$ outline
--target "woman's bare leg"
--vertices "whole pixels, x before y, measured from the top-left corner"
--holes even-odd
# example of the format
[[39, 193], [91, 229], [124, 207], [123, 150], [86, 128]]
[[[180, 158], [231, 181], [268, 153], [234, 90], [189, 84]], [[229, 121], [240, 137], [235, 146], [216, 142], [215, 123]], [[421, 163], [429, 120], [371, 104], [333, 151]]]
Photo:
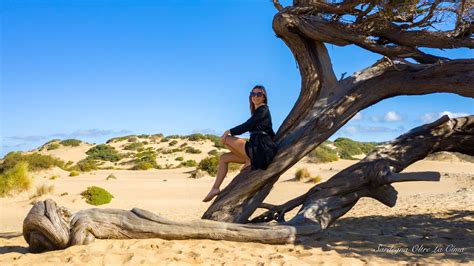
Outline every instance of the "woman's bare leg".
[[241, 169], [241, 171], [250, 165], [251, 162], [245, 150], [245, 146], [246, 140], [244, 139], [232, 136], [228, 136], [226, 137], [225, 146], [235, 154], [239, 156], [243, 159], [245, 164], [244, 165]]
[[207, 202], [211, 200], [217, 195], [220, 193], [220, 187], [228, 171], [228, 163], [231, 162], [244, 163], [245, 161], [241, 158], [232, 152], [228, 153], [226, 153], [220, 156], [216, 179], [213, 186], [208, 194], [203, 200], [203, 202]]

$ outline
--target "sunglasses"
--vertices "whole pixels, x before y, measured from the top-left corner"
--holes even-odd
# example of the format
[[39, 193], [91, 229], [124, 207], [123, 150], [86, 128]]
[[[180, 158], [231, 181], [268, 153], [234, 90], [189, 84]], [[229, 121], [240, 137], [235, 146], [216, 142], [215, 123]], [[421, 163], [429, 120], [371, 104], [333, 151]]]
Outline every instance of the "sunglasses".
[[263, 93], [261, 92], [253, 93], [255, 92], [250, 92], [250, 96], [253, 97], [259, 97], [263, 96]]

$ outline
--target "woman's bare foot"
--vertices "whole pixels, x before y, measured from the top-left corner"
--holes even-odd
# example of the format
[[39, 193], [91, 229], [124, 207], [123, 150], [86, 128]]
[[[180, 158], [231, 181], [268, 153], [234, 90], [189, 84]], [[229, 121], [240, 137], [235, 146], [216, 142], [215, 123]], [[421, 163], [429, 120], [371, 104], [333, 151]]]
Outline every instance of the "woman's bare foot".
[[210, 192], [208, 194], [203, 200], [203, 202], [208, 202], [210, 201], [216, 196], [220, 193], [220, 190], [216, 188], [212, 188]]

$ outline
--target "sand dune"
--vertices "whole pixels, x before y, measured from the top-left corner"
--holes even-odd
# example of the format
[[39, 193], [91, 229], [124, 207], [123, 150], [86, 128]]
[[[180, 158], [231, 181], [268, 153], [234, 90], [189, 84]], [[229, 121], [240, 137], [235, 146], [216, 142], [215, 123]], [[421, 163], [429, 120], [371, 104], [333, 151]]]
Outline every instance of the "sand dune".
[[[75, 246], [64, 250], [34, 254], [28, 253], [27, 244], [21, 235], [23, 220], [35, 200], [52, 198], [60, 205], [75, 211], [94, 207], [84, 202], [79, 193], [90, 185], [102, 186], [114, 195], [112, 202], [98, 208], [111, 208], [130, 209], [134, 207], [144, 208], [174, 220], [198, 220], [209, 205], [201, 202], [213, 182], [213, 177], [207, 176], [200, 179], [188, 179], [190, 168], [139, 171], [119, 170], [99, 170], [71, 177], [68, 172], [57, 168], [35, 174], [34, 187], [45, 183], [54, 185], [55, 190], [53, 194], [31, 199], [34, 189], [14, 197], [0, 198], [0, 264], [79, 264], [83, 265], [122, 264], [157, 264], [176, 265], [199, 264], [259, 264], [282, 265], [342, 264], [359, 265], [369, 262], [378, 264], [408, 262], [460, 264], [472, 261], [474, 241], [474, 211], [473, 203], [474, 164], [462, 162], [439, 162], [422, 160], [407, 168], [404, 172], [439, 171], [443, 174], [440, 182], [414, 182], [395, 185], [400, 193], [397, 205], [391, 209], [371, 199], [364, 198], [347, 214], [323, 234], [305, 239], [298, 239], [297, 244], [285, 245], [268, 245], [253, 243], [239, 243], [226, 241], [192, 240], [169, 241], [158, 239], [134, 240], [97, 240], [88, 246]], [[307, 167], [312, 175], [320, 175], [324, 180], [357, 161], [344, 160], [323, 164], [307, 163], [303, 160], [287, 171], [276, 184], [267, 201], [278, 204], [307, 191], [313, 184], [290, 181], [299, 167]], [[433, 249], [438, 245], [445, 252], [429, 253], [410, 250], [418, 244]], [[461, 252], [446, 252], [448, 245], [466, 249]], [[236, 173], [230, 173], [224, 182], [225, 186]], [[105, 180], [113, 172], [117, 179]], [[58, 179], [50, 180], [51, 175], [59, 175]], [[405, 252], [404, 248], [411, 249]]]

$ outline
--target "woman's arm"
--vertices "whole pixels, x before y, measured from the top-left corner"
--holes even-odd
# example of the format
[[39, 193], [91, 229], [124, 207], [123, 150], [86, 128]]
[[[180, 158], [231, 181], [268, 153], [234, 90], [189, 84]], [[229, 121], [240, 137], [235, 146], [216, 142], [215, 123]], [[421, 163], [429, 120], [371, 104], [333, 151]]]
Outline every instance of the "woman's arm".
[[258, 108], [254, 114], [245, 122], [240, 125], [237, 126], [230, 129], [229, 132], [232, 136], [242, 134], [252, 129], [257, 124], [264, 120], [268, 112], [268, 108], [266, 107], [262, 107], [264, 108]]

